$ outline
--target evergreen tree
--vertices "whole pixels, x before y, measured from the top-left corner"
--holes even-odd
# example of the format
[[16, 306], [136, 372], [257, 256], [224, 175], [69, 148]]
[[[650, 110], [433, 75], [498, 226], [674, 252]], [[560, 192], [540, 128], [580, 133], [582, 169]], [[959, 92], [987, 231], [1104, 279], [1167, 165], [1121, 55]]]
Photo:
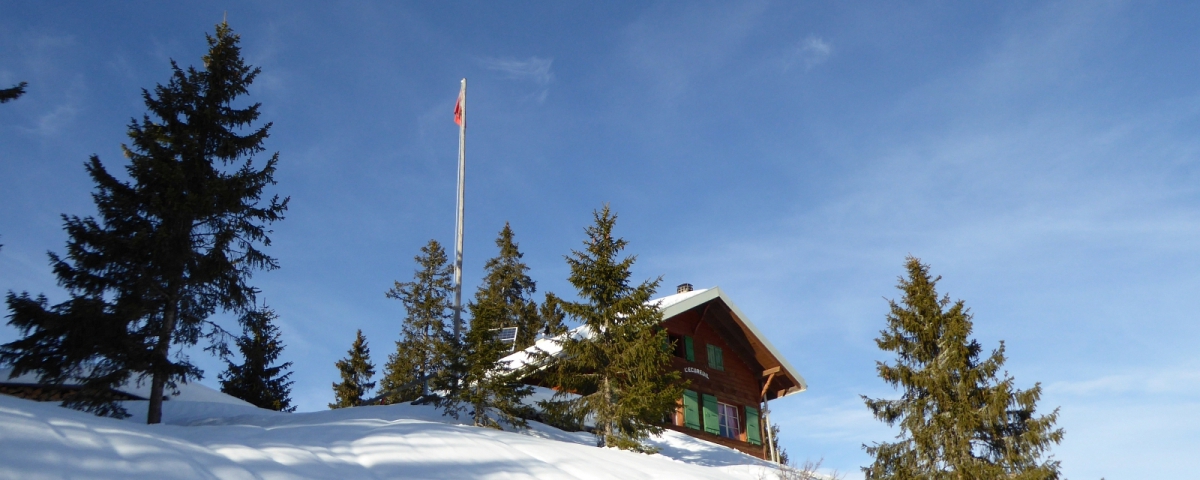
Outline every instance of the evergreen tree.
[[908, 278], [901, 278], [897, 288], [904, 292], [900, 302], [889, 301], [891, 311], [877, 344], [884, 351], [896, 353], [895, 364], [878, 362], [878, 376], [903, 394], [896, 400], [862, 398], [877, 419], [901, 428], [896, 442], [863, 445], [875, 462], [864, 470], [868, 479], [1058, 479], [1060, 462], [1041, 458], [1051, 445], [1061, 442], [1063, 431], [1053, 427], [1059, 410], [1043, 416], [1035, 416], [1034, 411], [1041, 394], [1040, 383], [1028, 390], [1015, 389], [1013, 377], [998, 374], [1005, 360], [1003, 343], [985, 359], [980, 360], [981, 345], [971, 337], [972, 316], [961, 300], [952, 303], [948, 296], [938, 297], [935, 287], [940, 278], [930, 278], [929, 266], [910, 256], [906, 263]]
[[9, 102], [18, 98], [24, 94], [28, 82], [20, 82], [19, 84], [13, 87], [4, 89], [0, 89], [0, 104]]
[[366, 395], [376, 385], [371, 380], [375, 372], [374, 367], [370, 360], [370, 351], [361, 330], [357, 330], [356, 338], [346, 358], [340, 360], [335, 364], [339, 371], [342, 381], [333, 385], [336, 402], [329, 404], [329, 408], [334, 409], [359, 406]]
[[[71, 299], [50, 307], [44, 297], [9, 294], [10, 323], [25, 337], [0, 347], [0, 359], [14, 364], [13, 373], [37, 372], [43, 381], [81, 380], [87, 389], [103, 390], [128, 380], [133, 373], [151, 380], [147, 423], [161, 422], [163, 392], [179, 383], [200, 378], [203, 373], [184, 356], [170, 357], [170, 348], [194, 345], [203, 337], [214, 341], [212, 348], [225, 353], [223, 331], [206, 319], [218, 310], [239, 311], [253, 305], [256, 291], [248, 282], [254, 270], [278, 268], [276, 261], [259, 249], [270, 244], [266, 225], [281, 219], [288, 201], [274, 196], [264, 205], [260, 203], [265, 187], [272, 185], [279, 154], [272, 155], [260, 169], [255, 167], [252, 157], [261, 152], [270, 126], [250, 127], [259, 118], [259, 103], [240, 108], [233, 106], [260, 71], [244, 63], [240, 54], [239, 37], [223, 22], [208, 39], [209, 49], [202, 69], [181, 69], [173, 62], [171, 80], [142, 95], [149, 113], [129, 125], [130, 146], [123, 146], [128, 182], [109, 174], [96, 155], [85, 166], [96, 186], [93, 196], [100, 218], [63, 216], [69, 239], [66, 258], [50, 255], [55, 274]], [[120, 415], [119, 407], [101, 401], [83, 408]]]
[[[524, 386], [514, 372], [496, 362], [512, 351], [512, 347], [499, 341], [496, 334], [498, 329], [506, 327], [518, 327], [517, 348], [525, 348], [520, 345], [522, 338], [528, 338], [526, 346], [532, 345], [534, 337], [541, 329], [537, 306], [531, 298], [536, 283], [526, 274], [528, 267], [521, 261], [522, 255], [513, 239], [513, 232], [507, 223], [495, 241], [500, 254], [486, 262], [483, 284], [477, 290], [474, 301], [467, 305], [471, 313], [470, 328], [466, 334], [461, 356], [462, 362], [460, 399], [472, 407], [474, 425], [501, 428], [500, 420], [519, 427], [527, 425], [521, 416], [528, 415], [520, 400], [532, 393], [532, 387]], [[526, 328], [533, 334], [523, 337], [520, 332]], [[499, 419], [491, 417], [492, 410], [499, 414]]]
[[396, 352], [390, 356], [381, 385], [388, 403], [410, 400], [418, 396], [429, 397], [434, 389], [448, 388], [452, 386], [444, 367], [459, 343], [449, 330], [452, 308], [450, 301], [453, 290], [452, 270], [444, 250], [435, 239], [421, 249], [421, 254], [415, 257], [418, 267], [411, 282], [396, 282], [393, 288], [387, 292], [387, 297], [400, 300], [406, 311]]
[[542, 330], [537, 334], [549, 337], [553, 337], [564, 334], [568, 330], [564, 322], [566, 318], [566, 313], [562, 310], [561, 301], [554, 293], [547, 292], [539, 309], [539, 324]]
[[790, 465], [790, 460], [786, 450], [781, 447], [779, 438], [780, 428], [777, 423], [772, 423], [770, 426], [770, 431], [771, 435], [770, 440], [773, 451], [777, 452], [779, 462], [778, 463], [782, 465]]
[[[666, 331], [659, 327], [663, 317], [657, 307], [648, 303], [662, 278], [631, 286], [629, 279], [635, 257], [617, 258], [628, 243], [624, 239], [616, 238], [611, 233], [617, 219], [606, 204], [602, 210], [594, 213], [595, 224], [586, 229], [585, 251], [574, 251], [567, 259], [571, 272], [569, 279], [583, 302], [561, 302], [563, 311], [583, 324], [583, 334], [566, 336], [562, 341], [563, 357], [551, 367], [551, 379], [561, 390], [556, 396], [562, 411], [569, 418], [582, 419], [589, 414], [594, 417], [598, 445], [625, 449], [648, 450], [640, 444], [648, 435], [661, 433], [662, 429], [659, 425], [674, 409], [683, 392], [679, 373], [670, 369], [671, 359]], [[581, 396], [567, 401], [565, 392], [578, 392]]]
[[279, 329], [272, 322], [278, 318], [277, 313], [265, 306], [260, 309], [247, 310], [239, 320], [244, 332], [235, 342], [244, 360], [243, 365], [237, 365], [226, 358], [227, 368], [219, 377], [222, 392], [241, 399], [261, 408], [292, 413], [297, 408], [291, 405], [290, 390], [293, 382], [289, 380], [292, 372], [282, 373], [290, 367], [292, 362], [271, 366], [279, 357], [284, 347], [280, 341]]

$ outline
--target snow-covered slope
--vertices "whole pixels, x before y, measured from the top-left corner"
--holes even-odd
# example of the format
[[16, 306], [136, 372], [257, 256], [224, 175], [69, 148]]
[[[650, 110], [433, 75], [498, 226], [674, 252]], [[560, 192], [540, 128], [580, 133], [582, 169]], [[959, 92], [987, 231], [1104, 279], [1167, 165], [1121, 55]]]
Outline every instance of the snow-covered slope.
[[[177, 401], [164, 402], [164, 425], [138, 424], [139, 415], [127, 421], [102, 418], [56, 406], [0, 395], [0, 478], [27, 479], [58, 478], [255, 479], [309, 478], [320, 479], [422, 478], [689, 479], [748, 479], [773, 478], [773, 471], [767, 464], [733, 450], [669, 431], [654, 443], [663, 453], [650, 455], [593, 447], [591, 435], [565, 432], [536, 423], [522, 433], [505, 432], [457, 424], [430, 407], [405, 405], [377, 406], [307, 413], [285, 414], [228, 403]], [[131, 413], [143, 413], [137, 402], [128, 402]]]

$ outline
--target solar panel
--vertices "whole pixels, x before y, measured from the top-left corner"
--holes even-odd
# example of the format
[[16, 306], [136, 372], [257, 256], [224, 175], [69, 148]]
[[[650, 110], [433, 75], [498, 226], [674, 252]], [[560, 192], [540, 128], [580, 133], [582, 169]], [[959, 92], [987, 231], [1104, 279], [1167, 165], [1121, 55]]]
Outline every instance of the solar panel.
[[515, 349], [515, 344], [517, 337], [518, 327], [503, 327], [505, 328], [495, 329], [497, 332], [496, 337], [499, 342], [510, 346], [510, 350]]

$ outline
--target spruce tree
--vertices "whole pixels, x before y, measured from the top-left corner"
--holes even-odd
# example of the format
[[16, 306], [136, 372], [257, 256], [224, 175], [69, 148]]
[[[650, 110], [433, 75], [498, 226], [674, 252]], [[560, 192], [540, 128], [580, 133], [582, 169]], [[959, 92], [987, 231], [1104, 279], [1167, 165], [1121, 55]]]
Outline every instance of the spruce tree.
[[897, 440], [863, 447], [875, 459], [872, 465], [863, 469], [868, 479], [1058, 479], [1060, 462], [1042, 456], [1063, 438], [1063, 430], [1053, 428], [1059, 411], [1035, 417], [1035, 408], [1041, 394], [1040, 383], [1027, 390], [1016, 389], [1012, 376], [999, 374], [1005, 360], [1003, 343], [986, 358], [980, 360], [981, 345], [971, 337], [972, 316], [961, 300], [952, 303], [948, 296], [939, 297], [935, 287], [940, 278], [930, 278], [929, 267], [911, 256], [905, 262], [909, 277], [900, 279], [897, 287], [904, 293], [899, 303], [891, 299], [886, 328], [876, 341], [881, 350], [896, 353], [895, 364], [878, 362], [879, 377], [903, 393], [898, 400], [862, 398], [875, 417], [891, 426], [901, 426]]
[[773, 422], [770, 426], [770, 438], [772, 450], [777, 453], [778, 459], [780, 465], [790, 465], [790, 459], [785, 449], [780, 444], [780, 429], [779, 424]]
[[[662, 432], [660, 424], [674, 409], [683, 392], [679, 373], [670, 369], [672, 354], [664, 345], [668, 344], [667, 332], [659, 327], [662, 320], [660, 309], [648, 303], [662, 278], [631, 285], [630, 278], [635, 256], [618, 258], [628, 242], [612, 235], [617, 216], [605, 205], [602, 210], [593, 213], [595, 223], [586, 229], [587, 238], [584, 251], [574, 251], [567, 258], [571, 273], [569, 280], [577, 290], [580, 302], [560, 302], [564, 312], [581, 323], [584, 328], [580, 335], [569, 335], [562, 339], [563, 357], [552, 365], [549, 379], [560, 388], [556, 398], [569, 418], [582, 419], [590, 414], [594, 419], [598, 445], [646, 451], [642, 441], [650, 435]], [[570, 400], [566, 392], [579, 392], [579, 397]]]
[[[0, 347], [0, 359], [14, 364], [13, 374], [36, 371], [44, 382], [75, 380], [96, 391], [119, 385], [134, 375], [151, 380], [147, 423], [161, 422], [163, 393], [177, 383], [200, 378], [203, 372], [183, 356], [170, 357], [171, 348], [195, 345], [202, 337], [215, 341], [211, 348], [225, 352], [223, 331], [207, 320], [216, 310], [239, 311], [253, 305], [256, 290], [248, 282], [254, 270], [277, 268], [277, 262], [259, 248], [270, 244], [267, 225], [282, 218], [288, 200], [275, 197], [260, 203], [266, 187], [273, 185], [278, 153], [256, 168], [253, 157], [262, 151], [270, 123], [254, 129], [260, 105], [234, 106], [260, 71], [244, 62], [240, 54], [239, 37], [223, 22], [207, 38], [209, 49], [200, 68], [180, 69], [172, 60], [170, 81], [142, 94], [148, 113], [129, 125], [130, 146], [123, 146], [128, 182], [110, 174], [95, 155], [85, 166], [96, 186], [93, 196], [100, 217], [63, 216], [69, 239], [65, 259], [50, 253], [54, 272], [71, 299], [51, 307], [44, 297], [9, 294], [10, 324], [22, 332], [23, 338]], [[119, 408], [101, 401], [83, 407], [102, 413], [120, 414]]]
[[[524, 348], [521, 344], [522, 338], [528, 338], [526, 346], [531, 345], [537, 333], [542, 330], [537, 306], [532, 298], [536, 283], [526, 274], [528, 268], [522, 261], [522, 255], [513, 239], [513, 232], [507, 223], [494, 242], [499, 249], [498, 256], [486, 261], [484, 282], [478, 289], [474, 299], [468, 306], [471, 313], [470, 328], [466, 334], [461, 354], [462, 362], [460, 400], [472, 407], [474, 425], [501, 428], [501, 421], [522, 428], [527, 423], [520, 417], [527, 414], [521, 400], [532, 392], [532, 388], [522, 384], [514, 371], [496, 362], [502, 357], [510, 353], [514, 347], [499, 342], [496, 330], [506, 327], [518, 327], [517, 348]], [[531, 335], [521, 335], [523, 329], [531, 330]], [[500, 418], [492, 417], [493, 410]]]
[[444, 250], [436, 240], [430, 240], [415, 259], [417, 266], [412, 282], [398, 282], [386, 293], [387, 297], [400, 300], [407, 312], [401, 327], [401, 339], [396, 343], [397, 349], [389, 358], [381, 386], [388, 404], [432, 395], [434, 389], [451, 387], [445, 367], [459, 343], [449, 330], [452, 308], [450, 301], [453, 290], [452, 270]]
[[354, 341], [347, 357], [335, 363], [339, 371], [342, 381], [333, 385], [336, 402], [329, 404], [329, 408], [334, 409], [359, 406], [367, 394], [376, 385], [371, 380], [375, 372], [370, 359], [370, 351], [361, 330], [358, 330]]
[[538, 335], [549, 337], [554, 337], [566, 333], [568, 329], [565, 324], [566, 314], [562, 309], [561, 305], [562, 301], [553, 293], [547, 292], [539, 309], [539, 323], [541, 330]]
[[284, 348], [280, 340], [279, 328], [272, 323], [279, 318], [274, 311], [265, 306], [261, 308], [248, 310], [238, 319], [243, 329], [243, 335], [234, 341], [245, 362], [239, 365], [226, 358], [227, 368], [219, 377], [222, 392], [246, 401], [261, 408], [292, 413], [297, 408], [291, 405], [290, 390], [293, 382], [289, 380], [291, 372], [284, 373], [293, 363], [287, 362], [273, 366]]
[[10, 88], [0, 89], [0, 103], [5, 103], [17, 99], [25, 93], [25, 89], [28, 84], [25, 82], [20, 82], [19, 84]]

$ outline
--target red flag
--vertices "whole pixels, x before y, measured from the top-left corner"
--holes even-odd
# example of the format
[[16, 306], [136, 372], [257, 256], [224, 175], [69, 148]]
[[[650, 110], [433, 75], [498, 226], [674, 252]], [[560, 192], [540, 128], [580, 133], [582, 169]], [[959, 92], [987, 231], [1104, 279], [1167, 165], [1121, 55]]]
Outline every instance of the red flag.
[[464, 92], [460, 91], [460, 95], [458, 97], [454, 111], [454, 119], [455, 123], [461, 126], [463, 125], [463, 113]]

